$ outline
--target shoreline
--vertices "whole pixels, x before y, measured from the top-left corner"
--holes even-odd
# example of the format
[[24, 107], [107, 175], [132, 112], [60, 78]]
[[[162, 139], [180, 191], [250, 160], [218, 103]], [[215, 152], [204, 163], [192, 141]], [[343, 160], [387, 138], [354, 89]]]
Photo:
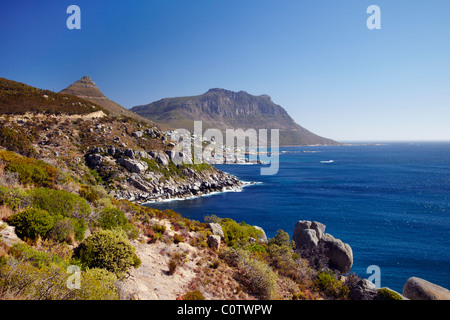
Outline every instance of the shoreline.
[[241, 181], [241, 185], [230, 187], [225, 187], [220, 191], [213, 191], [198, 195], [193, 195], [182, 197], [167, 198], [163, 199], [160, 197], [154, 200], [142, 202], [137, 202], [137, 204], [145, 206], [146, 205], [154, 204], [155, 203], [160, 204], [168, 202], [179, 201], [192, 200], [204, 197], [207, 197], [225, 193], [232, 192], [242, 192], [244, 188], [253, 185], [262, 184], [261, 182], [245, 181]]

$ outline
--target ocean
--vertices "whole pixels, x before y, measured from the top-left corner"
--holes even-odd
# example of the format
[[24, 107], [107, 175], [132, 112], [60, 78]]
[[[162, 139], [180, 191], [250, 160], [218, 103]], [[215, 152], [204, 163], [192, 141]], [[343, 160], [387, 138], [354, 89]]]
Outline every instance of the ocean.
[[260, 176], [260, 165], [215, 165], [219, 169], [234, 175], [242, 180], [256, 182], [239, 192], [226, 192], [187, 200], [148, 204], [148, 206], [160, 209], [171, 209], [189, 218], [202, 221], [205, 216], [214, 214], [220, 217], [227, 217], [262, 227], [270, 239], [280, 228], [292, 235], [297, 220], [317, 221], [326, 225], [326, 232], [350, 245], [353, 251], [354, 263], [351, 271], [364, 278], [371, 277], [366, 268], [373, 265], [380, 267], [381, 286], [390, 288], [401, 293], [408, 277], [416, 276], [450, 289], [450, 143], [397, 143], [361, 144], [322, 147], [314, 146], [281, 148], [279, 173], [272, 176]]

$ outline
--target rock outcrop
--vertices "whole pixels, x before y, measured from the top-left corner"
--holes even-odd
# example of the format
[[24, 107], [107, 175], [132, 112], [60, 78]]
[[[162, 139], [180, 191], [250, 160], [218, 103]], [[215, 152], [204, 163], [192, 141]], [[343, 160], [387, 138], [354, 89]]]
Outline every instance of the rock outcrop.
[[403, 296], [411, 300], [450, 300], [450, 291], [442, 287], [435, 284], [429, 282], [423, 279], [415, 277], [412, 277], [407, 280], [403, 289]]
[[218, 223], [209, 223], [209, 227], [214, 235], [216, 235], [220, 236], [221, 239], [224, 239], [224, 233], [222, 228], [220, 224]]
[[169, 169], [171, 153], [158, 150], [144, 151], [113, 147], [102, 148], [96, 147], [89, 151], [85, 157], [87, 165], [91, 168], [108, 176], [110, 181], [116, 181], [120, 188], [113, 188], [112, 195], [118, 199], [127, 199], [131, 201], [143, 202], [159, 201], [170, 199], [185, 198], [204, 195], [213, 192], [219, 192], [241, 188], [243, 184], [237, 177], [217, 170], [212, 166], [200, 169], [192, 166], [175, 166]]
[[0, 221], [0, 238], [3, 243], [10, 247], [11, 247], [15, 244], [20, 243], [25, 243], [20, 239], [19, 239], [15, 232], [15, 227], [7, 225], [4, 221]]
[[323, 224], [318, 222], [304, 221], [298, 221], [294, 228], [293, 236], [293, 240], [295, 243], [298, 250], [308, 250], [321, 249], [328, 260], [331, 268], [335, 269], [341, 273], [347, 273], [350, 271], [353, 264], [353, 253], [351, 247], [347, 244], [329, 234], [325, 233], [326, 226]]
[[352, 300], [374, 300], [378, 293], [378, 290], [374, 283], [366, 279], [361, 279], [356, 285], [352, 287], [349, 293], [349, 298]]
[[221, 240], [220, 236], [218, 235], [212, 235], [208, 237], [207, 242], [210, 248], [215, 249], [213, 250], [218, 250], [220, 248]]
[[262, 232], [262, 234], [258, 237], [258, 241], [261, 243], [268, 243], [268, 239], [266, 234], [263, 228], [262, 228], [258, 226], [254, 226], [254, 228], [255, 228]]

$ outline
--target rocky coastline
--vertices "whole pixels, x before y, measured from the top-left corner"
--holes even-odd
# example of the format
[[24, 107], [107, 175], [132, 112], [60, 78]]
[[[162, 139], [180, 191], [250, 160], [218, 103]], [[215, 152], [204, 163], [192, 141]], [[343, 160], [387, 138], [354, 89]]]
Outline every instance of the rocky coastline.
[[106, 182], [112, 186], [110, 193], [118, 200], [124, 199], [141, 204], [152, 202], [183, 199], [207, 195], [218, 192], [241, 191], [244, 186], [252, 183], [244, 183], [235, 176], [218, 170], [211, 165], [197, 165], [189, 164], [175, 165], [172, 161], [172, 151], [138, 151], [137, 150], [111, 147], [105, 148], [95, 147], [85, 155], [86, 162], [90, 168], [102, 173], [102, 176], [108, 177]]

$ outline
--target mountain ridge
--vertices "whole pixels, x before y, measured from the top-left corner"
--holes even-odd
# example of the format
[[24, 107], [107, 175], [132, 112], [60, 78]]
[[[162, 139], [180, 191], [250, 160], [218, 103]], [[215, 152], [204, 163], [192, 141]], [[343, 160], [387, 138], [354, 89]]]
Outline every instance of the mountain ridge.
[[291, 118], [286, 110], [279, 105], [273, 102], [270, 96], [265, 94], [256, 96], [243, 91], [236, 92], [220, 88], [212, 88], [203, 94], [194, 96], [166, 98], [148, 104], [132, 107], [132, 111], [159, 124], [162, 128], [171, 129], [183, 128], [193, 131], [193, 121], [203, 121], [203, 128], [215, 128], [225, 131], [225, 129], [280, 129], [280, 145], [338, 145], [336, 141], [318, 136], [298, 124]]

